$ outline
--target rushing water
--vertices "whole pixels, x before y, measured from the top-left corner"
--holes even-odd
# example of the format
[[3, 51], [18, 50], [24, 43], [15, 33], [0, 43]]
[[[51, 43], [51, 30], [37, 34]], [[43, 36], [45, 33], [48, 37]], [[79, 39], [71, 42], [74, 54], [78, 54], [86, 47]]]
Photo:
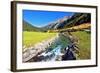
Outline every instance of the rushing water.
[[47, 50], [39, 55], [38, 57], [40, 58], [40, 61], [57, 61], [61, 60], [62, 55], [63, 53], [61, 52], [65, 49], [64, 48], [68, 46], [68, 42], [67, 38], [61, 35], [59, 35], [59, 39], [55, 39], [57, 40], [53, 43], [52, 44], [48, 49], [47, 47]]
[[[31, 62], [41, 62], [44, 61], [42, 62], [52, 61], [56, 61], [67, 60], [71, 60], [75, 59], [73, 53], [73, 52], [68, 49], [68, 41], [69, 42], [67, 38], [62, 34], [59, 34], [59, 38], [57, 38], [48, 48], [47, 47], [45, 51], [39, 54], [35, 57], [28, 61]], [[67, 47], [67, 50], [64, 49], [66, 49]]]
[[61, 53], [61, 45], [59, 45], [51, 51], [47, 52], [48, 53], [44, 52], [40, 55], [41, 56], [45, 57], [40, 61], [55, 61], [57, 58]]

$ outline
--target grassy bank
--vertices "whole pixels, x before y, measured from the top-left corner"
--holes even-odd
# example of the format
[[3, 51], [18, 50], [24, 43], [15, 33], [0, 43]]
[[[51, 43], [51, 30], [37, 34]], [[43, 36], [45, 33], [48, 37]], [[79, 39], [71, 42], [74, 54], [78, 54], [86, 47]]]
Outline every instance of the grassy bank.
[[91, 55], [91, 34], [84, 31], [79, 31], [75, 32], [72, 32], [72, 34], [78, 38], [79, 42], [79, 46], [80, 50], [79, 48], [80, 52], [79, 59], [90, 59]]
[[30, 31], [32, 32], [24, 31], [23, 34], [23, 45], [27, 46], [27, 47], [31, 45], [33, 45], [47, 39], [49, 39], [55, 36], [56, 36], [57, 33], [50, 33], [40, 32], [36, 32]]

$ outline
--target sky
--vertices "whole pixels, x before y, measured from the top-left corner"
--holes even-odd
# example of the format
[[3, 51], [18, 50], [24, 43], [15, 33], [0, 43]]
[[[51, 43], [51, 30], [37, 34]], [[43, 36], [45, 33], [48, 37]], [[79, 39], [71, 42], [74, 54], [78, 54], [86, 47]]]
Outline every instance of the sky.
[[51, 22], [56, 21], [59, 19], [64, 18], [66, 16], [72, 16], [73, 14], [73, 12], [65, 12], [51, 11], [44, 11], [30, 10], [23, 10], [23, 20], [24, 20], [33, 25], [34, 26], [38, 27], [42, 27], [45, 26]]

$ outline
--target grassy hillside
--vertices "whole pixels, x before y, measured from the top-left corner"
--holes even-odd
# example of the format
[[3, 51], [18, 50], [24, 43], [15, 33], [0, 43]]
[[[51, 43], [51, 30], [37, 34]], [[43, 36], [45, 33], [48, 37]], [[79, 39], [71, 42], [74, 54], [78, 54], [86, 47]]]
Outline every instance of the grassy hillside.
[[23, 36], [23, 45], [27, 46], [27, 47], [31, 45], [33, 45], [47, 39], [49, 39], [57, 34], [55, 33], [47, 33], [41, 32], [37, 32], [29, 31], [31, 32], [25, 31], [23, 33], [24, 38]]
[[52, 23], [47, 25], [47, 26], [44, 27], [45, 30], [57, 30], [61, 29], [68, 28], [80, 25], [86, 23], [91, 23], [91, 14], [89, 13], [75, 13], [70, 17], [65, 19], [63, 18], [58, 21]]
[[23, 31], [43, 31], [41, 29], [36, 27], [25, 21], [23, 21]]
[[65, 27], [70, 27], [78, 25], [85, 23], [91, 23], [91, 14], [89, 13], [75, 13], [73, 16], [66, 21], [64, 22], [66, 23]]
[[79, 59], [90, 59], [91, 54], [90, 56], [91, 53], [91, 34], [84, 31], [76, 31], [78, 32], [73, 32], [71, 33], [79, 39], [79, 46], [80, 50], [79, 48], [80, 52]]
[[80, 25], [74, 26], [68, 29], [77, 29], [75, 30], [83, 29], [87, 29], [91, 28], [91, 24], [89, 23], [85, 23]]

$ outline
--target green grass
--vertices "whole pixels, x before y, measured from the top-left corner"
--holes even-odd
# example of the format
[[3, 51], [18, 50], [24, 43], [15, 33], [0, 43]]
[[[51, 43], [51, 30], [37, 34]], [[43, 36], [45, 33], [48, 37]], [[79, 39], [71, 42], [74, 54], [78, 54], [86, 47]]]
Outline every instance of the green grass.
[[91, 33], [88, 33], [84, 31], [76, 31], [78, 32], [73, 32], [71, 33], [79, 39], [79, 47], [80, 49], [79, 48], [80, 52], [79, 59], [90, 59], [91, 57]]
[[55, 36], [56, 36], [57, 33], [52, 33], [40, 32], [26, 31], [24, 31], [23, 34], [23, 45], [27, 47], [31, 46], [44, 40], [50, 39], [51, 38]]

